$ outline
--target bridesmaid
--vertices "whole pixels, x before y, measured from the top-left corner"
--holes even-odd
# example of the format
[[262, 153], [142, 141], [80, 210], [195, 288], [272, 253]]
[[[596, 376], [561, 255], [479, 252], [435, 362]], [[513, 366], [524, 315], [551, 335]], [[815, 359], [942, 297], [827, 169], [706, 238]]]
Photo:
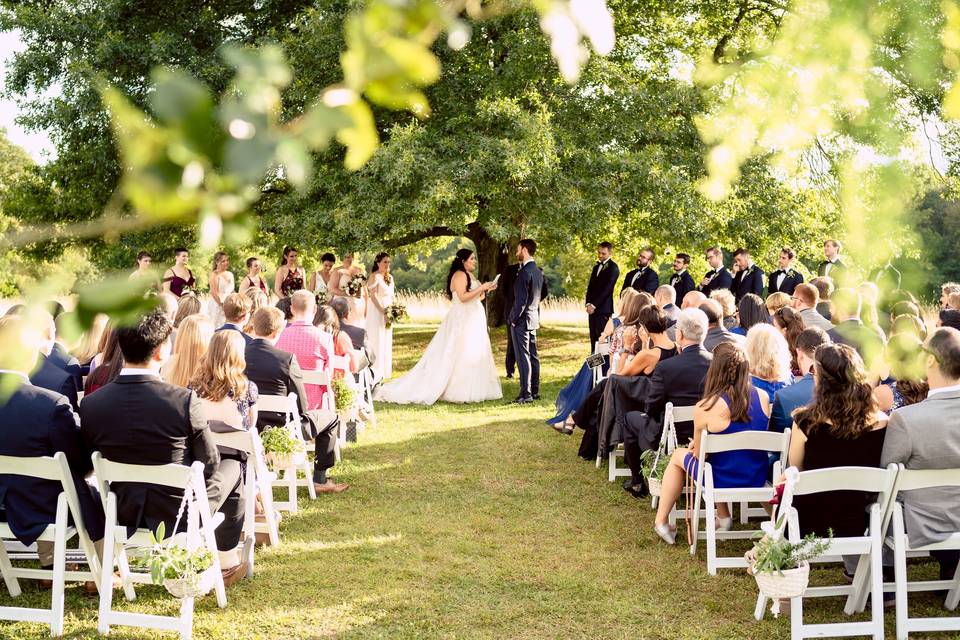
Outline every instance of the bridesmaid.
[[189, 258], [189, 251], [185, 248], [175, 248], [175, 264], [164, 272], [162, 284], [163, 292], [171, 293], [179, 299], [184, 293], [184, 289], [191, 291], [195, 288], [196, 281], [192, 272], [187, 266]]
[[366, 326], [368, 337], [368, 345], [374, 356], [372, 367], [378, 379], [386, 379], [392, 376], [392, 327], [387, 325], [386, 308], [393, 304], [395, 287], [393, 277], [390, 272], [391, 266], [391, 256], [384, 251], [376, 255], [366, 287], [370, 304], [367, 311]]
[[265, 294], [269, 294], [266, 282], [261, 274], [262, 267], [260, 260], [256, 257], [249, 257], [246, 261], [248, 272], [241, 282], [240, 293], [243, 293], [249, 289], [258, 289]]
[[306, 279], [306, 274], [304, 268], [298, 264], [298, 251], [295, 247], [286, 246], [283, 251], [283, 257], [279, 268], [276, 273], [275, 278], [274, 291], [280, 299], [289, 297], [293, 292], [303, 289]]
[[145, 251], [140, 251], [137, 256], [136, 261], [137, 268], [129, 275], [129, 279], [132, 280], [151, 276], [151, 270], [152, 258], [151, 254]]
[[233, 273], [229, 271], [229, 259], [226, 253], [222, 251], [217, 251], [213, 259], [213, 270], [210, 274], [209, 279], [210, 298], [208, 309], [208, 315], [212, 320], [215, 327], [219, 327], [225, 323], [225, 318], [223, 310], [223, 304], [227, 296], [235, 292], [235, 281]]
[[347, 283], [356, 276], [362, 274], [362, 269], [354, 263], [354, 253], [346, 253], [343, 258], [342, 266], [336, 272], [336, 278], [331, 279], [331, 293], [335, 296], [345, 297], [352, 307], [350, 324], [362, 328], [365, 322], [366, 312], [366, 287], [362, 287], [360, 293], [356, 296], [349, 295], [346, 291]]
[[312, 272], [309, 288], [315, 293], [329, 293], [331, 289], [331, 278], [335, 275], [333, 269], [336, 259], [334, 253], [324, 253], [321, 258], [322, 265], [321, 270]]

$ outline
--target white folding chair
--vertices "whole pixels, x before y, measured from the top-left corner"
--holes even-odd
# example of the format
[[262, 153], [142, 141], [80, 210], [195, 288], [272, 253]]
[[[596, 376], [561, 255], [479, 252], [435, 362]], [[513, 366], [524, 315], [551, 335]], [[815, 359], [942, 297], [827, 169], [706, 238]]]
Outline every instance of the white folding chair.
[[[884, 637], [882, 558], [884, 514], [892, 501], [898, 470], [895, 464], [885, 469], [865, 467], [840, 467], [800, 472], [793, 466], [786, 471], [787, 481], [777, 512], [771, 521], [764, 526], [767, 535], [782, 536], [785, 530], [789, 541], [798, 544], [801, 540], [798, 512], [793, 506], [794, 496], [818, 494], [834, 491], [859, 491], [877, 495], [869, 511], [869, 528], [862, 536], [834, 537], [825, 553], [809, 562], [834, 562], [844, 555], [856, 555], [860, 558], [852, 584], [807, 587], [802, 596], [791, 598], [791, 638], [867, 636], [880, 640]], [[812, 624], [803, 623], [803, 602], [804, 598], [847, 596], [844, 613], [848, 615], [864, 610], [868, 594], [871, 598], [871, 615], [868, 621]], [[761, 620], [768, 600], [760, 593], [755, 610], [755, 619]]]
[[896, 636], [898, 640], [906, 639], [911, 632], [960, 631], [960, 617], [909, 617], [908, 592], [946, 590], [945, 608], [953, 612], [960, 602], [960, 570], [950, 580], [909, 581], [906, 562], [907, 555], [928, 555], [930, 551], [945, 550], [960, 550], [960, 532], [953, 532], [942, 541], [925, 545], [911, 545], [904, 523], [902, 504], [895, 499], [900, 491], [913, 491], [941, 487], [948, 487], [960, 490], [960, 469], [909, 470], [900, 465], [894, 496], [891, 502], [892, 528], [892, 538], [886, 539], [886, 544], [893, 547], [894, 558], [896, 605]]
[[[257, 532], [267, 533], [272, 546], [279, 544], [279, 534], [276, 511], [272, 498], [272, 483], [276, 476], [267, 469], [261, 441], [255, 429], [247, 431], [237, 431], [221, 433], [212, 433], [213, 439], [218, 446], [231, 448], [246, 454], [246, 470], [244, 480], [245, 512], [244, 517], [244, 532], [247, 538], [254, 539]], [[257, 524], [255, 508], [258, 489], [261, 495], [265, 522]], [[254, 570], [254, 551], [252, 544], [247, 546], [248, 577], [252, 577]]]
[[[673, 451], [678, 445], [675, 424], [678, 422], [692, 422], [694, 413], [695, 405], [680, 406], [676, 406], [671, 402], [667, 402], [665, 406], [663, 425], [660, 442], [658, 446], [660, 451], [664, 451], [667, 456], [671, 455]], [[659, 500], [658, 496], [653, 496], [651, 503], [652, 508], [656, 510]], [[675, 523], [675, 517], [673, 513], [670, 521], [671, 525]]]
[[[611, 350], [609, 342], [597, 342], [594, 350], [594, 354], [599, 354], [605, 356], [609, 356]], [[604, 377], [602, 366], [592, 369], [593, 377], [593, 386], [596, 386]]]
[[326, 387], [321, 404], [321, 408], [335, 409], [335, 405], [334, 396], [331, 384], [331, 376], [326, 372], [322, 370], [302, 370], [303, 380], [304, 384], [316, 385]]
[[170, 531], [170, 536], [180, 535], [188, 548], [195, 548], [202, 543], [212, 552], [217, 603], [220, 608], [226, 607], [227, 601], [214, 533], [215, 528], [224, 521], [223, 514], [211, 515], [203, 473], [204, 465], [198, 461], [189, 466], [175, 464], [153, 465], [136, 465], [113, 462], [94, 452], [92, 456], [94, 469], [104, 505], [106, 518], [101, 579], [99, 608], [98, 629], [99, 634], [108, 634], [111, 625], [118, 625], [175, 631], [185, 640], [192, 637], [194, 598], [181, 599], [180, 616], [164, 616], [113, 610], [113, 592], [112, 586], [114, 563], [118, 567], [126, 600], [133, 601], [136, 597], [134, 583], [152, 584], [150, 572], [131, 571], [127, 551], [131, 548], [151, 546], [151, 530], [138, 527], [131, 536], [127, 532], [127, 525], [136, 526], [136, 523], [120, 523], [117, 514], [117, 497], [110, 487], [114, 483], [132, 483], [151, 484], [189, 493], [186, 510], [187, 530], [185, 535]]
[[[780, 461], [774, 465], [774, 477], [778, 476], [786, 462], [790, 438], [790, 430], [782, 432], [746, 431], [730, 434], [718, 433], [712, 434], [703, 430], [698, 453], [699, 460], [695, 482], [696, 491], [693, 506], [693, 515], [691, 520], [692, 534], [691, 555], [696, 555], [698, 541], [702, 536], [706, 541], [708, 574], [715, 575], [718, 568], [740, 568], [748, 566], [742, 555], [723, 557], [717, 555], [717, 539], [749, 539], [757, 534], [759, 530], [716, 531], [716, 503], [734, 503], [767, 502], [773, 497], [774, 489], [769, 483], [762, 487], [726, 488], [715, 488], [712, 466], [707, 457], [711, 454], [741, 450], [745, 450], [780, 454]], [[705, 504], [705, 532], [699, 532], [700, 506], [702, 498]]]
[[[43, 479], [61, 483], [62, 490], [58, 497], [54, 523], [47, 526], [37, 541], [52, 542], [54, 546], [54, 563], [52, 569], [33, 569], [13, 566], [5, 546], [8, 541], [14, 541], [15, 537], [8, 522], [0, 522], [0, 538], [4, 544], [0, 544], [0, 571], [10, 596], [16, 598], [22, 593], [17, 579], [52, 579], [51, 609], [40, 609], [17, 607], [0, 607], [0, 619], [43, 623], [49, 625], [51, 636], [61, 636], [63, 632], [64, 594], [66, 579], [92, 581], [100, 587], [100, 567], [93, 543], [90, 539], [83, 522], [76, 488], [64, 453], [58, 452], [52, 457], [26, 457], [0, 456], [0, 475], [12, 475]], [[76, 536], [78, 540], [77, 554], [89, 567], [89, 571], [66, 571], [67, 542]], [[73, 520], [72, 527], [69, 522], [71, 516]]]
[[[299, 444], [299, 449], [291, 459], [290, 465], [286, 468], [276, 470], [283, 473], [282, 479], [278, 473], [271, 483], [271, 487], [286, 488], [288, 493], [288, 501], [274, 501], [273, 505], [275, 509], [294, 513], [298, 511], [297, 494], [298, 486], [306, 486], [310, 500], [316, 500], [316, 494], [312, 479], [312, 471], [307, 453], [307, 444], [303, 439], [296, 394], [292, 392], [286, 396], [268, 395], [259, 395], [257, 402], [258, 412], [282, 413], [285, 417], [284, 427]], [[298, 471], [303, 471], [305, 477], [300, 480]]]
[[343, 382], [353, 390], [355, 398], [352, 406], [348, 408], [346, 412], [340, 415], [340, 423], [339, 430], [337, 435], [338, 449], [347, 446], [346, 431], [346, 423], [350, 420], [358, 420], [357, 402], [356, 398], [357, 394], [357, 384], [350, 370], [350, 362], [349, 357], [345, 355], [339, 356], [334, 355], [331, 359], [331, 365], [333, 369], [344, 371]]

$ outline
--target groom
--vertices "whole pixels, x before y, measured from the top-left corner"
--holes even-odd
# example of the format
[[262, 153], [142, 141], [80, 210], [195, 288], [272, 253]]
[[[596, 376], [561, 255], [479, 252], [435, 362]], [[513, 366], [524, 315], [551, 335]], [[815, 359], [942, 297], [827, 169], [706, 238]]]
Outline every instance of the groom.
[[543, 276], [533, 259], [537, 246], [533, 239], [524, 239], [519, 242], [516, 252], [520, 267], [514, 287], [514, 301], [508, 317], [509, 327], [515, 351], [519, 371], [520, 393], [514, 403], [519, 404], [527, 404], [539, 398], [540, 368], [536, 342], [536, 332], [539, 327], [539, 308]]

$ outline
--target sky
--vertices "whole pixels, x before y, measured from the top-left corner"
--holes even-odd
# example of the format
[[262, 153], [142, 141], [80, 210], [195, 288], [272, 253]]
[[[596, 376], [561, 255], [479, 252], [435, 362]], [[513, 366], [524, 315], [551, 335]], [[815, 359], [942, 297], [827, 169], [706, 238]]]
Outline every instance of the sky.
[[[46, 132], [29, 132], [15, 122], [18, 112], [17, 102], [0, 97], [0, 127], [6, 129], [7, 137], [14, 143], [24, 148], [36, 162], [42, 163], [52, 158], [55, 154], [54, 146]], [[0, 90], [4, 89], [4, 78], [13, 55], [24, 48], [17, 32], [0, 32]]]

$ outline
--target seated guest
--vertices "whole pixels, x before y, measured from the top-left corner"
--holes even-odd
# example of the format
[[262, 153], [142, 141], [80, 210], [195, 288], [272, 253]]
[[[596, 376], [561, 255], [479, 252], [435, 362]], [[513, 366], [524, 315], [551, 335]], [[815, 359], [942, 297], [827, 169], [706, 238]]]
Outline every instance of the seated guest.
[[791, 305], [791, 296], [782, 292], [778, 292], [769, 295], [766, 299], [765, 303], [768, 313], [772, 317], [779, 309]]
[[863, 360], [871, 373], [875, 373], [880, 362], [883, 351], [885, 338], [882, 334], [864, 325], [860, 318], [861, 299], [859, 293], [855, 289], [844, 288], [836, 291], [832, 298], [835, 327], [828, 332], [833, 342], [839, 344], [847, 344], [856, 350]]
[[833, 325], [829, 319], [820, 314], [817, 310], [820, 298], [819, 290], [811, 283], [803, 283], [796, 287], [792, 300], [792, 308], [799, 312], [805, 327], [810, 327], [814, 326], [822, 329], [828, 332], [833, 329]]
[[791, 369], [791, 353], [787, 341], [779, 331], [769, 324], [757, 324], [752, 327], [747, 335], [744, 347], [748, 355], [749, 360], [753, 386], [767, 394], [768, 401], [772, 403], [774, 395], [777, 391], [787, 386], [792, 382]]
[[792, 384], [778, 390], [774, 395], [772, 406], [769, 430], [773, 431], [782, 432], [791, 427], [793, 422], [792, 414], [796, 408], [809, 404], [813, 396], [814, 383], [812, 370], [815, 362], [815, 355], [818, 348], [826, 344], [830, 344], [830, 339], [826, 332], [816, 326], [802, 330], [796, 341], [795, 356], [799, 364], [799, 368], [803, 375]]
[[202, 304], [200, 300], [197, 296], [191, 294], [183, 296], [179, 299], [178, 304], [173, 322], [174, 329], [178, 329], [183, 321], [190, 316], [203, 313]]
[[[681, 300], [680, 310], [691, 309], [698, 309], [701, 304], [709, 299], [701, 292], [697, 291], [691, 291], [684, 296]], [[671, 325], [668, 329], [667, 334], [670, 339], [676, 342], [677, 340], [675, 325]]]
[[119, 374], [123, 366], [123, 360], [117, 339], [116, 329], [108, 328], [103, 349], [96, 358], [100, 359], [100, 363], [87, 377], [84, 388], [85, 398], [100, 388], [113, 381]]
[[[937, 326], [951, 327], [956, 329], [960, 329], [960, 310], [946, 309], [940, 312]], [[919, 319], [914, 316], [901, 316], [901, 318], [910, 318], [915, 319], [920, 326], [924, 327], [924, 334], [925, 334], [925, 326], [923, 324]], [[924, 335], [920, 337], [925, 339]]]
[[816, 311], [821, 315], [828, 320], [832, 320], [832, 296], [835, 289], [834, 280], [826, 276], [820, 276], [812, 279], [809, 283], [817, 289], [819, 301], [816, 306]]
[[925, 322], [919, 317], [914, 315], [904, 314], [893, 318], [891, 322], [890, 331], [891, 337], [902, 334], [910, 334], [922, 341], [926, 340], [928, 332]]
[[[789, 463], [802, 471], [848, 466], [879, 467], [886, 433], [886, 416], [877, 409], [863, 363], [856, 351], [847, 345], [829, 344], [817, 349], [814, 370], [814, 394], [812, 402], [794, 412], [794, 429], [791, 435]], [[874, 496], [860, 491], [835, 491], [794, 497], [793, 506], [798, 512], [801, 535], [813, 534], [824, 537], [831, 535], [841, 537], [862, 536], [868, 525], [867, 507]], [[846, 574], [852, 578], [860, 556], [843, 556]]]
[[960, 292], [955, 292], [948, 295], [947, 299], [947, 303], [943, 310], [960, 310]]
[[[99, 451], [106, 459], [121, 463], [143, 465], [177, 464], [190, 465], [195, 461], [203, 463], [211, 512], [221, 512], [226, 520], [214, 530], [225, 583], [232, 584], [246, 575], [247, 565], [242, 560], [239, 547], [244, 511], [242, 479], [237, 466], [223, 466], [209, 430], [200, 400], [192, 391], [162, 382], [158, 371], [169, 356], [172, 325], [160, 310], [154, 310], [141, 319], [138, 324], [115, 329], [125, 365], [117, 378], [84, 400], [80, 409], [81, 432], [90, 450]], [[171, 533], [183, 497], [170, 489], [136, 483], [118, 483], [111, 488], [117, 495], [117, 514], [119, 523], [132, 527], [146, 527], [154, 532], [162, 521]]]
[[668, 327], [675, 323], [680, 310], [676, 305], [676, 290], [669, 285], [662, 285], [656, 289], [654, 294], [655, 302], [664, 312], [668, 321]]
[[70, 353], [70, 349], [66, 347], [62, 339], [63, 328], [73, 314], [64, 312], [63, 306], [55, 302], [57, 312], [53, 314], [55, 330], [54, 340], [47, 360], [70, 375], [76, 391], [80, 391], [83, 386], [83, 374], [79, 359]]
[[330, 306], [337, 312], [341, 330], [349, 336], [354, 350], [367, 349], [367, 331], [361, 327], [353, 325], [359, 319], [354, 317], [357, 312], [355, 306], [351, 304], [346, 298], [341, 297], [337, 297], [330, 302]]
[[731, 330], [732, 332], [743, 336], [746, 336], [751, 327], [758, 324], [773, 324], [763, 300], [759, 296], [752, 294], [747, 294], [740, 301], [738, 308], [739, 325]]
[[[749, 364], [746, 353], [738, 344], [722, 343], [715, 350], [712, 362], [706, 376], [703, 399], [697, 403], [694, 415], [695, 436], [690, 447], [679, 447], [674, 450], [664, 476], [654, 528], [659, 537], [669, 544], [675, 544], [676, 527], [669, 525], [668, 518], [682, 492], [686, 474], [697, 476], [699, 463], [698, 456], [699, 441], [702, 432], [731, 434], [746, 431], [767, 431], [769, 404], [765, 395], [750, 384]], [[762, 451], [736, 450], [709, 455], [708, 459], [712, 466], [714, 486], [718, 488], [733, 488], [762, 487], [767, 481], [767, 453]], [[718, 526], [719, 530], [728, 530], [733, 526], [728, 504], [721, 503], [717, 505]]]
[[[222, 433], [233, 431], [246, 431], [256, 426], [258, 390], [255, 383], [249, 381], [245, 374], [245, 342], [235, 331], [222, 331], [215, 334], [189, 385], [200, 399], [211, 431]], [[246, 461], [246, 455], [232, 448], [218, 446], [222, 468], [232, 465], [238, 465]]]
[[53, 317], [46, 311], [38, 310], [29, 318], [37, 322], [41, 338], [40, 353], [37, 365], [30, 377], [30, 381], [33, 386], [44, 388], [67, 397], [75, 412], [78, 406], [78, 391], [75, 380], [75, 375], [58, 366], [50, 356], [56, 340], [56, 327]]
[[[349, 368], [352, 373], [359, 371], [360, 356], [353, 348], [352, 342], [348, 335], [342, 331], [339, 316], [335, 309], [329, 305], [323, 305], [317, 311], [314, 322], [318, 328], [331, 336], [334, 346], [334, 355], [347, 357], [349, 361]], [[334, 367], [334, 377], [343, 377], [348, 372]]]
[[[796, 378], [802, 375], [796, 356], [796, 348], [797, 340], [801, 332], [806, 328], [819, 328], [821, 327], [805, 327], [804, 321], [799, 313], [790, 307], [783, 307], [773, 317], [773, 323], [775, 328], [784, 336], [790, 349], [791, 355], [791, 372]], [[821, 328], [824, 333], [827, 332]]]
[[941, 304], [941, 308], [945, 309], [950, 308], [949, 303], [949, 295], [960, 293], [960, 283], [952, 282], [948, 282], [941, 285], [941, 295], [940, 300]]
[[[956, 417], [960, 411], [960, 331], [952, 328], [937, 328], [926, 343], [926, 377], [930, 390], [926, 400], [900, 409], [892, 413], [887, 427], [880, 466], [901, 463], [908, 469], [948, 469], [960, 467], [960, 432], [957, 428]], [[936, 487], [900, 493], [903, 505], [905, 526], [911, 545], [918, 546], [942, 541], [954, 532], [960, 531], [960, 496], [954, 487]], [[930, 554], [940, 562], [940, 579], [953, 578], [957, 566], [958, 551], [935, 551]]]
[[[89, 329], [84, 333], [79, 345], [74, 349], [73, 353], [81, 366], [86, 368], [88, 373], [92, 369], [91, 364], [96, 355], [101, 351], [100, 346], [104, 339], [105, 334], [109, 330], [108, 323], [109, 317], [105, 314], [99, 313], [95, 317]], [[82, 389], [82, 385], [78, 388]]]
[[721, 304], [723, 316], [723, 325], [726, 329], [732, 330], [738, 325], [737, 312], [737, 306], [733, 294], [727, 289], [716, 289], [710, 293], [709, 299], [715, 300]]
[[[26, 374], [38, 357], [41, 342], [40, 335], [23, 317], [9, 316], [0, 319], [0, 342], [5, 346], [0, 352], [0, 388], [7, 389], [0, 397], [0, 455], [23, 457], [53, 456], [56, 452], [64, 452], [78, 496], [82, 521], [93, 541], [103, 538], [104, 518], [101, 502], [83, 478], [92, 471], [90, 453], [81, 437], [76, 416], [66, 396], [33, 385]], [[12, 475], [0, 475], [0, 520], [7, 522], [16, 538], [26, 546], [36, 542], [41, 567], [52, 568], [54, 553], [53, 543], [36, 541], [46, 526], [55, 522], [58, 495], [63, 491], [59, 482]]]
[[[789, 298], [794, 292], [796, 286], [803, 282], [803, 276], [793, 268], [794, 253], [792, 249], [788, 247], [783, 247], [779, 255], [778, 269], [770, 273], [768, 279], [768, 294], [773, 295], [777, 293], [783, 293]], [[775, 310], [770, 311], [771, 315]]]
[[[245, 349], [246, 378], [257, 386], [259, 396], [269, 395], [286, 396], [290, 393], [296, 393], [301, 421], [305, 419], [309, 402], [303, 382], [302, 372], [294, 355], [274, 347], [284, 326], [283, 313], [278, 308], [268, 306], [257, 310], [253, 317], [255, 339]], [[323, 493], [338, 493], [347, 489], [349, 485], [336, 483], [325, 474], [335, 463], [336, 434], [334, 429], [329, 428], [320, 432], [315, 439], [315, 452], [313, 480], [316, 491]], [[283, 426], [286, 419], [283, 414], [265, 411], [258, 411], [256, 426], [259, 431], [271, 426]]]
[[171, 357], [163, 366], [160, 373], [161, 377], [165, 382], [181, 387], [187, 387], [207, 351], [210, 342], [214, 334], [214, 329], [210, 320], [205, 316], [197, 314], [184, 319], [180, 327], [178, 340], [173, 348]]
[[638, 314], [638, 337], [625, 347], [636, 355], [620, 369], [620, 375], [630, 376], [637, 375], [651, 375], [659, 362], [677, 355], [678, 351], [676, 344], [666, 336], [666, 317], [662, 309], [655, 305], [651, 305], [642, 307]]
[[925, 379], [927, 354], [924, 350], [923, 343], [914, 336], [906, 333], [893, 336], [886, 346], [884, 362], [889, 366], [888, 376], [872, 391], [879, 409], [886, 413], [926, 400], [929, 389]]
[[171, 293], [167, 292], [162, 292], [156, 295], [158, 306], [167, 318], [176, 325], [175, 320], [179, 310], [179, 299]]
[[244, 332], [249, 336], [253, 337], [252, 318], [254, 312], [258, 309], [269, 305], [269, 299], [266, 293], [259, 289], [250, 287], [246, 289], [242, 294], [249, 299], [251, 304], [248, 320], [244, 327]]
[[245, 344], [252, 342], [253, 338], [245, 333], [244, 329], [249, 319], [252, 303], [250, 298], [242, 294], [236, 293], [231, 293], [225, 298], [222, 306], [223, 312], [226, 322], [215, 331], [233, 330], [239, 332], [243, 337]]
[[864, 281], [859, 285], [858, 289], [861, 299], [860, 319], [864, 325], [872, 330], [879, 335], [885, 340], [886, 336], [884, 331], [880, 324], [879, 305], [880, 292], [876, 283], [868, 281]]
[[750, 252], [744, 248], [738, 248], [733, 255], [735, 268], [736, 270], [731, 288], [737, 304], [745, 295], [752, 293], [758, 296], [762, 296], [764, 287], [764, 271], [754, 264]]
[[[313, 325], [316, 308], [316, 299], [314, 294], [306, 290], [297, 290], [290, 296], [293, 319], [282, 332], [276, 344], [277, 349], [294, 354], [301, 370], [312, 371], [322, 371], [332, 375], [332, 357], [334, 353], [334, 345], [331, 336]], [[323, 385], [306, 384], [308, 403], [308, 409], [320, 408], [327, 387]]]
[[727, 330], [722, 323], [722, 309], [719, 303], [714, 300], [709, 300], [700, 305], [699, 309], [705, 313], [709, 323], [708, 331], [705, 337], [703, 345], [708, 352], [712, 352], [718, 344], [729, 342], [740, 344], [744, 343], [744, 337], [733, 333]]

